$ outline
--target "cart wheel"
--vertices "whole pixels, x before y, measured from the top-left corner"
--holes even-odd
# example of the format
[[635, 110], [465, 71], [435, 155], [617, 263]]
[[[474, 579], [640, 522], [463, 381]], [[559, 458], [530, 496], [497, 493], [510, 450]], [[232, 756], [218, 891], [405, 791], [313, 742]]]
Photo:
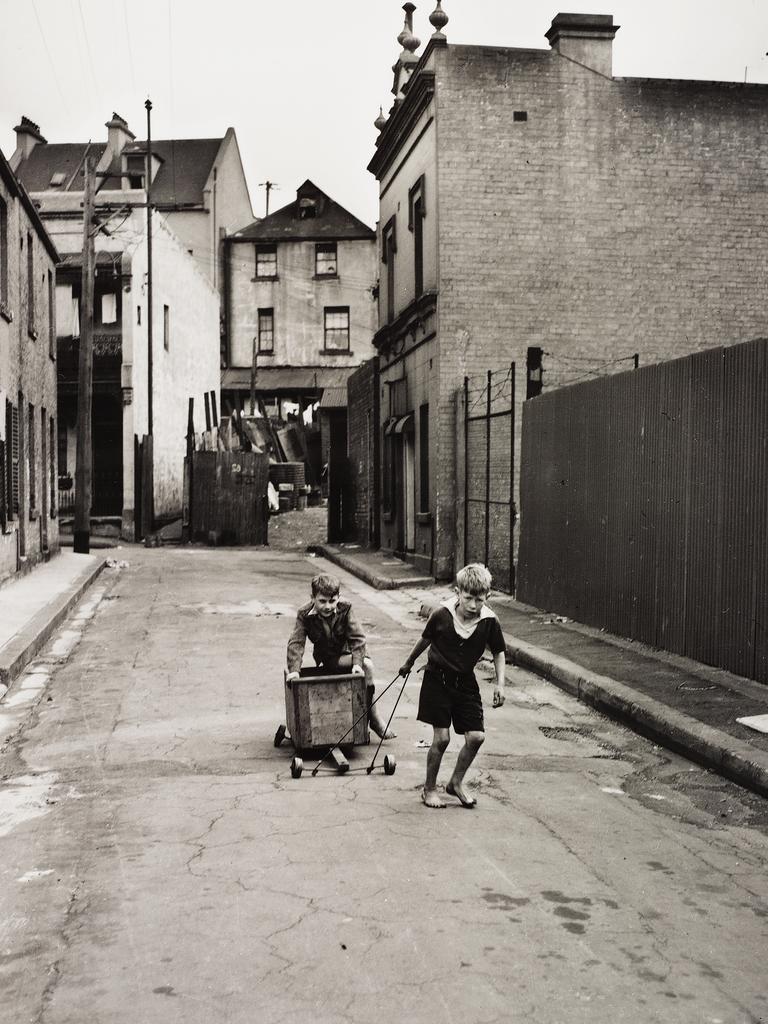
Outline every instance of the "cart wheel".
[[385, 755], [383, 764], [385, 775], [394, 775], [396, 768], [396, 760], [394, 756], [390, 755]]
[[299, 757], [293, 757], [290, 768], [292, 777], [295, 779], [299, 778], [301, 776], [303, 768], [303, 760]]
[[274, 746], [279, 747], [285, 737], [286, 733], [286, 725], [281, 724], [278, 728], [275, 734], [274, 741]]

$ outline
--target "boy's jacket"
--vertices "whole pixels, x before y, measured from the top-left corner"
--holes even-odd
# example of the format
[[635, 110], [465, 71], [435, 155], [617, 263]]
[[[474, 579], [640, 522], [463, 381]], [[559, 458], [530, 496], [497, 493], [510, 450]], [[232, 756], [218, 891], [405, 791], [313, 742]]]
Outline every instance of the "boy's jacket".
[[287, 654], [287, 667], [289, 672], [300, 670], [306, 639], [310, 640], [314, 646], [314, 656], [316, 663], [320, 665], [335, 661], [344, 654], [351, 654], [353, 666], [362, 666], [365, 649], [365, 637], [349, 602], [340, 599], [333, 615], [325, 619], [315, 612], [313, 600], [298, 609], [295, 626], [288, 643]]

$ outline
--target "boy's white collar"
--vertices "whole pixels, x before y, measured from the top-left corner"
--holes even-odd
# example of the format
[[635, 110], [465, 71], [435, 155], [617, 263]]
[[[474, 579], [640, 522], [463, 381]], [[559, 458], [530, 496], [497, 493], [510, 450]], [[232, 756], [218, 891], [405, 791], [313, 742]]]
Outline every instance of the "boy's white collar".
[[466, 637], [470, 635], [482, 619], [495, 617], [495, 614], [485, 603], [481, 608], [479, 616], [469, 623], [465, 623], [460, 620], [457, 614], [458, 601], [459, 601], [458, 595], [453, 595], [442, 602], [442, 605], [450, 611], [458, 632]]

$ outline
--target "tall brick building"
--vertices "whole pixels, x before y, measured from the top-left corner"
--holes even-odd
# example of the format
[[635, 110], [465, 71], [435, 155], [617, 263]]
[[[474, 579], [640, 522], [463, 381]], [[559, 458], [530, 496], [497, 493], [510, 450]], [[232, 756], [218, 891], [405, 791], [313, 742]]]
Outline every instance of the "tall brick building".
[[610, 15], [557, 14], [546, 34], [549, 50], [450, 45], [442, 31], [448, 20], [439, 3], [429, 19], [435, 30], [420, 56], [412, 24], [414, 5], [408, 3], [389, 116], [377, 119], [379, 135], [369, 169], [380, 183], [380, 325], [377, 333], [380, 475], [381, 546], [405, 555], [440, 578], [450, 575], [463, 554], [457, 523], [463, 494], [457, 493], [456, 399], [464, 378], [518, 366], [517, 423], [529, 350], [542, 349], [544, 387], [629, 367], [636, 353], [642, 364], [768, 334], [766, 295], [768, 252], [768, 85], [612, 77], [612, 41], [618, 28]]
[[56, 500], [57, 364], [55, 309], [55, 271], [58, 254], [32, 202], [0, 151], [0, 583], [58, 551], [59, 535]]

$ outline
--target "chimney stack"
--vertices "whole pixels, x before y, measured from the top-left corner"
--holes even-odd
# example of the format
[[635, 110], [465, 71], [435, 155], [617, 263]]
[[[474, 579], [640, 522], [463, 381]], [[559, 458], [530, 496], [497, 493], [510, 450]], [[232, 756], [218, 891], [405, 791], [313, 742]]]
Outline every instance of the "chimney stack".
[[47, 140], [41, 135], [39, 126], [33, 122], [26, 116], [22, 115], [20, 123], [14, 128], [17, 138], [16, 148], [9, 162], [14, 173], [21, 162], [27, 158], [38, 143], [46, 144]]
[[608, 78], [612, 78], [612, 41], [620, 26], [614, 25], [612, 15], [581, 14], [575, 13], [558, 13], [553, 20], [546, 36], [553, 50], [561, 55], [585, 66]]
[[108, 136], [107, 147], [113, 159], [119, 156], [125, 146], [135, 140], [135, 136], [129, 129], [126, 121], [114, 111], [112, 117], [105, 125], [108, 130]]

